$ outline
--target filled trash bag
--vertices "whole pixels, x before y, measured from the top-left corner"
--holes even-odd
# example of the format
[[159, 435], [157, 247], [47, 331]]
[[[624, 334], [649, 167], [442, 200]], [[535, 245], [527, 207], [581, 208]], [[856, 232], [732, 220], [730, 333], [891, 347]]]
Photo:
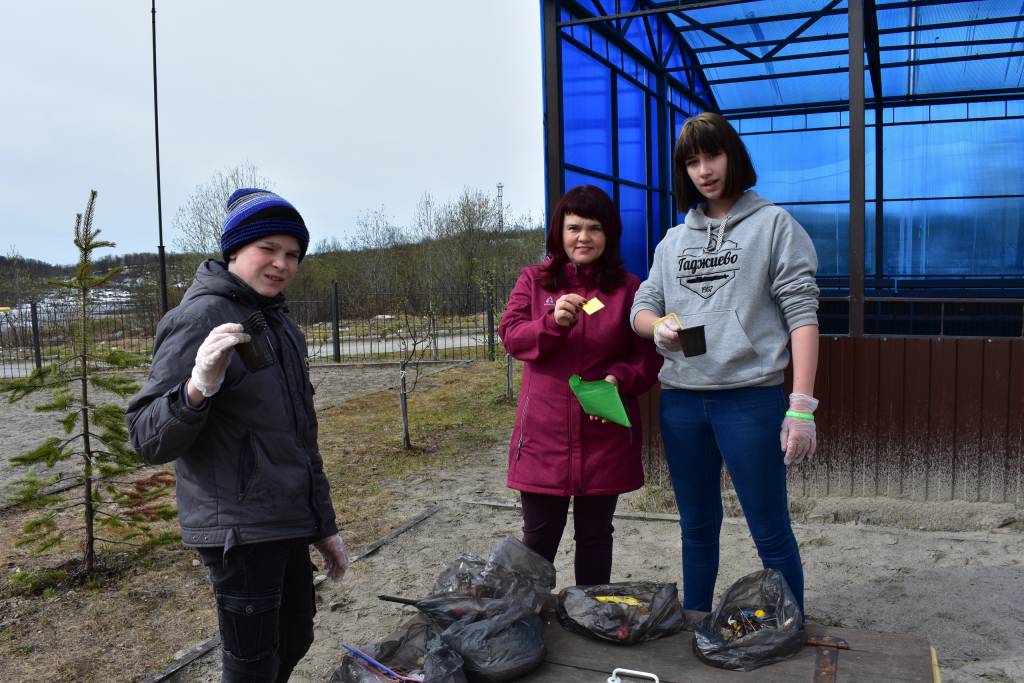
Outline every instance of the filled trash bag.
[[694, 627], [693, 649], [700, 660], [717, 667], [741, 671], [748, 671], [786, 659], [799, 651], [805, 644], [807, 636], [803, 624], [803, 617], [793, 594], [781, 573], [772, 568], [744, 576], [729, 588], [718, 607]]
[[553, 564], [530, 549], [517, 539], [507, 537], [495, 543], [487, 560], [470, 553], [463, 553], [440, 573], [431, 595], [439, 603], [444, 595], [486, 599], [493, 598], [520, 603], [529, 611], [539, 611], [555, 585], [555, 572]]
[[[543, 623], [537, 615], [555, 585], [555, 570], [552, 564], [512, 537], [495, 543], [487, 560], [467, 553], [461, 555], [441, 572], [431, 594], [421, 598], [378, 596], [383, 600], [411, 605], [421, 612], [405, 630], [365, 649], [365, 653], [397, 672], [423, 673], [425, 683], [459, 683], [467, 679], [476, 683], [500, 683], [522, 676], [542, 663], [546, 653], [543, 641]], [[331, 683], [366, 683], [388, 680], [370, 672], [356, 656], [347, 655]]]
[[652, 640], [676, 633], [685, 626], [685, 617], [674, 583], [628, 582], [601, 585], [567, 587], [559, 593], [556, 606], [557, 615], [562, 626], [571, 631], [597, 639], [625, 645]]
[[[441, 629], [425, 616], [417, 614], [385, 638], [362, 649], [365, 654], [396, 672], [409, 677], [422, 676], [424, 683], [466, 683], [467, 679], [463, 671], [463, 658], [440, 640]], [[380, 670], [364, 661], [357, 655], [348, 653], [330, 679], [328, 683], [380, 683], [388, 678], [381, 676]]]
[[501, 619], [465, 620], [452, 625], [441, 634], [442, 641], [454, 651], [460, 653], [464, 661], [464, 670], [469, 680], [482, 683], [499, 683], [516, 679], [539, 667], [547, 654], [543, 639], [544, 625], [539, 615], [531, 614], [508, 623]]

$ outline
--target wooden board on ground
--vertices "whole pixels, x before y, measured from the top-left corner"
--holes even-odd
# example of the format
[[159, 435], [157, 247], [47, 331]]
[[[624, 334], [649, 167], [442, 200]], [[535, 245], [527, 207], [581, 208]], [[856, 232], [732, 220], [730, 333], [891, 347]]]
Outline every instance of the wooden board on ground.
[[[753, 680], [766, 683], [823, 680], [815, 678], [817, 647], [809, 645], [790, 659], [758, 669], [752, 674], [714, 668], [700, 661], [692, 651], [693, 633], [688, 630], [670, 637], [634, 646], [619, 646], [578, 635], [562, 628], [553, 612], [546, 610], [542, 613], [545, 623], [546, 660], [540, 668], [519, 680], [530, 683], [604, 683], [616, 668], [644, 671], [656, 674], [662, 683], [680, 683]], [[807, 624], [808, 636], [819, 639], [827, 635], [845, 640], [850, 649], [839, 650], [835, 679], [836, 683], [894, 681], [913, 683], [933, 683], [930, 645], [925, 638], [909, 635], [871, 632]], [[623, 677], [623, 683], [639, 683], [644, 679]]]

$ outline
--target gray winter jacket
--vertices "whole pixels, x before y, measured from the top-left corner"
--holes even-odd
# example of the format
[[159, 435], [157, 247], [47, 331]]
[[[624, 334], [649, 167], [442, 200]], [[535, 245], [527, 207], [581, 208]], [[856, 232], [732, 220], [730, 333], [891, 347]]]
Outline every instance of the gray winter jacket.
[[[225, 551], [234, 545], [301, 537], [318, 540], [338, 532], [317, 442], [317, 423], [306, 362], [306, 340], [296, 324], [285, 315], [284, 297], [264, 298], [229, 272], [221, 261], [204, 261], [181, 304], [167, 313], [158, 325], [152, 366], [145, 387], [130, 400], [126, 414], [133, 446], [148, 464], [175, 462], [177, 502], [183, 542], [191, 546], [225, 547]], [[227, 322], [240, 322], [259, 309], [268, 320], [270, 337], [276, 356], [274, 365], [250, 372], [237, 353], [233, 353], [222, 388], [197, 410], [184, 402], [184, 386], [189, 378], [197, 350], [212, 328]]]
[[725, 220], [709, 219], [698, 206], [687, 213], [684, 224], [670, 229], [658, 245], [647, 280], [639, 286], [630, 314], [631, 324], [639, 310], [651, 310], [659, 316], [675, 311], [685, 327], [704, 325], [707, 353], [687, 358], [680, 352], [661, 352], [665, 359], [659, 378], [664, 387], [698, 390], [713, 390], [782, 383], [789, 356], [786, 346], [792, 331], [804, 325], [817, 325], [818, 289], [815, 278], [817, 259], [811, 238], [789, 213], [750, 190], [739, 197]]

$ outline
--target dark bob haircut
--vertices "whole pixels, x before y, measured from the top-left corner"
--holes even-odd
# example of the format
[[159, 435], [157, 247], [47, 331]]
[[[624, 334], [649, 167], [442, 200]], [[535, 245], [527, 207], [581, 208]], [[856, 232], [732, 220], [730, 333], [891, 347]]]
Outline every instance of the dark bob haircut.
[[733, 127], [718, 113], [706, 112], [689, 118], [683, 125], [675, 146], [673, 156], [673, 184], [677, 208], [683, 212], [706, 200], [691, 180], [687, 171], [686, 160], [699, 153], [712, 154], [725, 151], [727, 159], [727, 171], [723, 196], [727, 198], [735, 198], [757, 183], [757, 176], [746, 147]]
[[574, 188], [565, 193], [552, 212], [546, 244], [548, 259], [544, 262], [542, 285], [549, 290], [559, 290], [565, 283], [565, 267], [570, 262], [565, 250], [562, 237], [564, 218], [571, 214], [599, 222], [606, 238], [605, 250], [593, 264], [595, 278], [602, 292], [611, 292], [624, 282], [625, 268], [620, 256], [620, 246], [622, 227], [620, 216], [608, 195], [600, 189], [591, 185], [583, 185]]

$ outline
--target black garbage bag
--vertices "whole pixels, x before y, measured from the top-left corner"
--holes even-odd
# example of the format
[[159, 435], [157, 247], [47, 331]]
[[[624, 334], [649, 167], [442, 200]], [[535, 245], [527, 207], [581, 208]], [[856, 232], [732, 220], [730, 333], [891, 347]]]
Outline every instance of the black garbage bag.
[[519, 603], [532, 612], [542, 607], [555, 584], [554, 565], [530, 549], [517, 539], [507, 537], [495, 543], [487, 560], [470, 553], [463, 553], [440, 574], [432, 592], [432, 597], [440, 599], [445, 594], [475, 598], [496, 598]]
[[700, 660], [717, 667], [741, 671], [748, 671], [783, 660], [796, 653], [804, 646], [807, 638], [803, 623], [803, 617], [793, 594], [781, 573], [772, 568], [744, 576], [729, 588], [718, 607], [694, 627], [693, 649]]
[[[391, 669], [404, 675], [422, 675], [425, 683], [466, 683], [462, 657], [440, 640], [441, 629], [426, 617], [418, 613], [382, 640], [361, 648], [362, 652]], [[341, 664], [330, 678], [329, 683], [381, 683], [382, 677], [355, 654], [346, 654]]]
[[560, 592], [557, 599], [556, 610], [560, 623], [568, 630], [598, 639], [626, 645], [652, 640], [676, 633], [684, 627], [685, 619], [675, 583], [626, 582], [601, 585], [567, 587]]
[[[418, 599], [381, 595], [380, 599], [411, 605], [418, 609], [422, 618], [436, 630], [437, 639], [427, 646], [428, 654], [435, 647], [444, 647], [460, 657], [465, 673], [470, 680], [485, 683], [497, 683], [519, 677], [541, 664], [544, 658], [543, 623], [537, 615], [555, 584], [555, 570], [552, 564], [514, 538], [506, 538], [496, 543], [486, 561], [472, 554], [462, 554], [439, 575], [432, 594]], [[339, 683], [350, 683], [346, 678]]]
[[530, 615], [510, 622], [506, 619], [498, 618], [460, 621], [447, 628], [442, 634], [442, 641], [463, 658], [465, 672], [471, 681], [482, 683], [499, 683], [516, 679], [539, 667], [546, 655], [543, 638], [544, 624], [537, 614]]

